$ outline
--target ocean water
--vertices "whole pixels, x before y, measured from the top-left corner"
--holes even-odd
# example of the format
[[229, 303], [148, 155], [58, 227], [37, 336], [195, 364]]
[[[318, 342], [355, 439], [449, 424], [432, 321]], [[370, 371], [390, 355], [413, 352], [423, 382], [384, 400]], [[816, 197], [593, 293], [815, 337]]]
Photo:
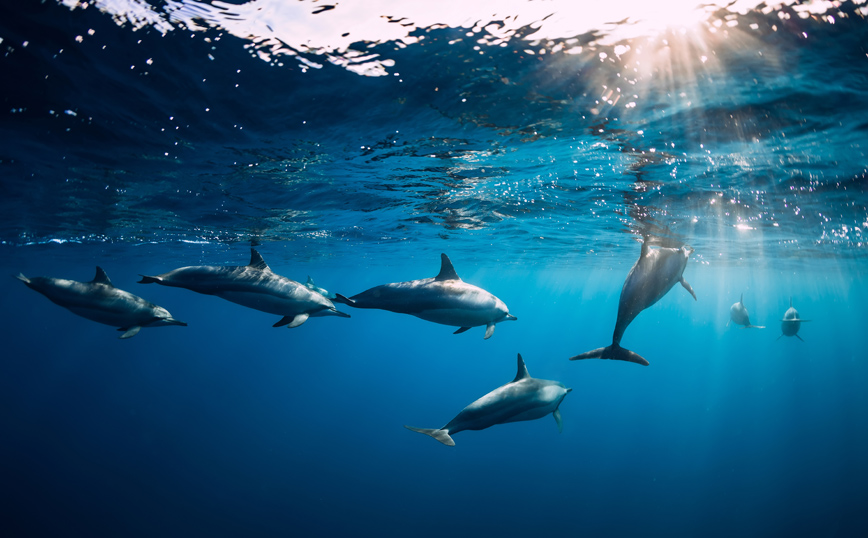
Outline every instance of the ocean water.
[[[0, 258], [3, 353], [0, 362], [0, 524], [3, 536], [826, 536], [868, 536], [868, 410], [865, 320], [868, 313], [868, 3], [857, 2], [752, 2], [699, 6], [684, 2], [366, 2], [27, 0], [0, 4]], [[186, 290], [136, 284], [140, 277], [190, 265], [245, 265], [253, 245], [280, 275], [350, 296], [378, 284], [433, 277], [445, 252], [463, 279], [500, 297], [519, 320], [500, 323], [491, 338], [391, 312], [337, 306], [352, 318], [316, 317], [293, 329], [271, 327], [278, 317]], [[19, 274], [89, 281], [100, 265], [117, 286], [165, 307], [188, 327], [145, 328], [132, 339], [53, 304], [11, 276]], [[559, 381], [573, 389], [561, 403], [564, 431], [550, 417], [457, 433], [452, 448], [401, 427], [440, 428], [474, 399], [513, 379], [519, 352], [533, 377]], [[621, 342], [651, 364], [567, 358], [610, 343], [623, 281], [638, 257], [642, 237], [653, 245], [694, 247], [684, 275], [697, 297], [677, 286], [633, 321]], [[804, 320], [798, 339], [778, 336], [790, 298]], [[742, 296], [757, 330], [727, 326], [730, 306]]]

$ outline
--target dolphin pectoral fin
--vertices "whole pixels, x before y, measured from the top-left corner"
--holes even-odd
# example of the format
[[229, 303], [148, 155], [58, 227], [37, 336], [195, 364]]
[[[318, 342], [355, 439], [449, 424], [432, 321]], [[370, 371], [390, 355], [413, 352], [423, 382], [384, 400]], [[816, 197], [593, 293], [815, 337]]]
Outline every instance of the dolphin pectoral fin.
[[472, 327], [460, 327], [460, 328], [456, 330], [453, 334], [459, 334], [467, 331]]
[[693, 296], [694, 300], [698, 300], [692, 288], [688, 282], [682, 277], [680, 280], [681, 285]]
[[429, 429], [417, 428], [405, 425], [404, 427], [409, 430], [427, 435], [448, 446], [455, 446], [455, 442], [449, 435], [448, 430], [442, 429]]
[[569, 360], [579, 360], [592, 358], [596, 358], [631, 362], [645, 366], [648, 366], [650, 363], [640, 355], [616, 344], [609, 346], [595, 349], [570, 358]]
[[495, 323], [491, 323], [487, 325], [486, 330], [484, 337], [484, 339], [488, 339], [493, 335], [495, 328]]
[[797, 334], [793, 335], [796, 336], [800, 341], [804, 342], [804, 340]]
[[161, 283], [161, 279], [159, 277], [155, 277], [143, 275], [139, 275], [143, 278], [137, 283], [144, 284], [157, 283]]
[[556, 422], [559, 432], [560, 433], [564, 432], [563, 431], [563, 426], [562, 417], [559, 409], [556, 409], [552, 414]]
[[23, 273], [19, 273], [18, 275], [15, 275], [15, 279], [16, 278], [26, 284], [30, 284], [30, 279], [23, 275]]
[[338, 316], [339, 317], [348, 318], [352, 317], [350, 315], [343, 312], [341, 312], [336, 309], [331, 309], [330, 312], [334, 315]]
[[743, 327], [744, 328], [750, 328], [763, 329], [767, 327], [763, 326], [757, 326], [749, 324]]
[[785, 335], [783, 333], [777, 337], [776, 340], [776, 341], [780, 340], [781, 337]]
[[273, 323], [273, 327], [281, 327], [281, 326], [289, 324], [294, 318], [294, 316], [284, 316], [284, 317], [274, 324]]
[[295, 316], [287, 326], [289, 328], [294, 328], [299, 326], [305, 322], [309, 318], [309, 314], [303, 313]]
[[334, 298], [333, 301], [335, 303], [345, 304], [349, 306], [353, 306], [355, 305], [355, 301], [342, 295], [343, 294], [336, 293]]
[[141, 330], [142, 326], [135, 326], [127, 329], [125, 328], [119, 328], [118, 331], [126, 331], [118, 339], [127, 339], [132, 337], [136, 335]]

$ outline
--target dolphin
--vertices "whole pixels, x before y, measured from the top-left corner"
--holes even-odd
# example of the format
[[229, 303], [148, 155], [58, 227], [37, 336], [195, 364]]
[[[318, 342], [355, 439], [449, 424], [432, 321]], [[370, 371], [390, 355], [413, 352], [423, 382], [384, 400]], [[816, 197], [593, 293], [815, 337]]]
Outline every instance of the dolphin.
[[779, 339], [783, 336], [794, 336], [803, 342], [803, 340], [798, 334], [799, 329], [802, 322], [808, 322], [812, 320], [801, 319], [797, 310], [792, 305], [792, 297], [790, 297], [789, 303], [789, 307], [785, 313], [781, 323], [782, 334], [777, 338]]
[[683, 277], [688, 259], [694, 249], [686, 245], [679, 248], [651, 248], [647, 238], [643, 241], [639, 258], [628, 273], [621, 292], [617, 317], [611, 345], [595, 349], [570, 358], [570, 360], [579, 360], [593, 358], [610, 359], [627, 361], [648, 366], [648, 361], [636, 353], [620, 346], [620, 342], [626, 329], [639, 313], [653, 305], [665, 295], [676, 283], [680, 283], [696, 300], [696, 296], [692, 288]]
[[762, 329], [766, 327], [762, 326], [756, 326], [751, 324], [747, 310], [743, 303], [743, 292], [740, 297], [740, 301], [732, 305], [730, 311], [730, 321], [727, 322], [727, 328], [730, 322], [744, 326], [741, 328], [755, 328]]
[[486, 326], [485, 339], [490, 338], [495, 329], [495, 324], [505, 320], [516, 320], [517, 318], [509, 314], [507, 306], [498, 298], [485, 290], [462, 281], [457, 274], [446, 254], [441, 254], [441, 268], [437, 277], [418, 280], [380, 285], [348, 298], [337, 293], [335, 301], [357, 308], [387, 310], [392, 312], [408, 314], [436, 323], [460, 327], [453, 334], [458, 334], [477, 326]]
[[198, 293], [217, 296], [229, 301], [260, 311], [283, 316], [273, 327], [287, 325], [290, 329], [299, 326], [312, 316], [323, 316], [332, 315], [349, 318], [349, 315], [338, 311], [329, 299], [297, 282], [274, 273], [255, 249], [251, 248], [251, 260], [248, 266], [193, 266], [179, 268], [157, 276], [143, 276], [139, 282], [144, 284], [155, 283], [167, 286], [184, 288]]
[[517, 373], [514, 380], [490, 392], [467, 406], [454, 418], [440, 429], [427, 429], [404, 426], [409, 430], [428, 435], [448, 446], [455, 446], [451, 435], [467, 430], [481, 430], [499, 424], [537, 419], [551, 413], [555, 419], [560, 433], [563, 428], [559, 406], [566, 394], [572, 391], [560, 382], [531, 378], [521, 355], [517, 356]]
[[104, 324], [117, 327], [124, 333], [118, 338], [125, 339], [135, 336], [144, 327], [152, 327], [170, 325], [188, 326], [184, 322], [174, 319], [166, 309], [121, 289], [114, 287], [104, 270], [97, 266], [94, 280], [86, 282], [46, 277], [35, 277], [29, 278], [20, 273], [16, 277], [32, 289], [40, 293], [53, 302], [84, 318]]
[[323, 288], [316, 286], [312, 278], [309, 275], [304, 285], [309, 289], [318, 293], [329, 299], [334, 299], [336, 295]]

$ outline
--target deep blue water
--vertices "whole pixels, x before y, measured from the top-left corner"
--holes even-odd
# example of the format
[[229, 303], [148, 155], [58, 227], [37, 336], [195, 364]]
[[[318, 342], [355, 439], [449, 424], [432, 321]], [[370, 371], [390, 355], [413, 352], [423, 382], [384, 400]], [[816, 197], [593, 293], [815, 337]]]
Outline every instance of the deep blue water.
[[[145, 328], [132, 339], [58, 307], [10, 277], [0, 280], [3, 347], [0, 374], [0, 527], [9, 536], [544, 536], [868, 536], [868, 413], [866, 343], [868, 188], [868, 24], [865, 3], [730, 6], [683, 22], [684, 6], [661, 8], [663, 26], [641, 26], [647, 10], [626, 19], [620, 6], [527, 2], [474, 8], [441, 1], [427, 14], [402, 6], [253, 2], [28, 2], [0, 3], [0, 274], [90, 279], [99, 264], [119, 287], [167, 308], [189, 327]], [[271, 328], [277, 317], [190, 291], [136, 284], [140, 276], [188, 265], [244, 265], [253, 244], [278, 274], [350, 296], [378, 284], [435, 276], [444, 251], [462, 278], [499, 296], [519, 320], [501, 323], [488, 341], [479, 327], [455, 336], [452, 328], [385, 311], [347, 309], [353, 318], [312, 318], [296, 329]], [[550, 417], [456, 434], [453, 449], [401, 426], [440, 427], [473, 400], [514, 378], [516, 353], [522, 353], [531, 375], [572, 387], [562, 404], [563, 434]], [[610, 343], [622, 284], [637, 256], [642, 234], [658, 245], [690, 244], [696, 249], [684, 273], [698, 300], [678, 285], [628, 327], [622, 343], [652, 364], [566, 358]], [[776, 338], [790, 298], [805, 320], [798, 338]], [[727, 327], [729, 308], [741, 295], [758, 330]]]

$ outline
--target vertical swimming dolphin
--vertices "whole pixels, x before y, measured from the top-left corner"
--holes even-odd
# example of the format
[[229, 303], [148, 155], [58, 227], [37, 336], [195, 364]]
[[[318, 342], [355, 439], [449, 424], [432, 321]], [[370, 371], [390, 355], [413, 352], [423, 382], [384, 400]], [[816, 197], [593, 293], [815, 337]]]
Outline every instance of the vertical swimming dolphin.
[[448, 446], [455, 446], [451, 435], [467, 430], [481, 430], [499, 424], [537, 419], [552, 413], [560, 432], [563, 428], [559, 406], [566, 394], [572, 391], [559, 382], [531, 378], [521, 355], [517, 355], [517, 373], [514, 380], [492, 391], [470, 404], [444, 426], [438, 429], [428, 429], [405, 426], [409, 430], [427, 435]]
[[650, 248], [648, 238], [642, 242], [640, 256], [627, 275], [621, 292], [617, 317], [611, 345], [595, 349], [570, 358], [570, 360], [578, 360], [596, 358], [628, 361], [643, 365], [649, 365], [648, 361], [636, 353], [621, 347], [620, 342], [626, 329], [639, 313], [656, 303], [678, 282], [696, 299], [696, 295], [682, 275], [693, 249], [686, 245], [679, 248]]
[[730, 319], [727, 323], [727, 328], [730, 322], [734, 322], [735, 324], [742, 325], [742, 328], [755, 328], [762, 329], [766, 327], [762, 326], [756, 326], [751, 324], [748, 312], [743, 302], [743, 294], [742, 292], [739, 302], [732, 304], [730, 311]]
[[812, 321], [810, 320], [801, 319], [797, 310], [793, 306], [792, 301], [792, 297], [789, 298], [789, 308], [785, 313], [781, 323], [782, 334], [776, 339], [779, 339], [783, 336], [794, 336], [803, 342], [803, 340], [798, 334], [801, 323]]
[[330, 316], [351, 317], [337, 310], [329, 299], [297, 282], [273, 272], [255, 249], [251, 248], [251, 262], [245, 266], [193, 266], [179, 268], [157, 276], [143, 276], [139, 282], [144, 284], [157, 283], [166, 286], [183, 288], [203, 294], [217, 296], [229, 301], [257, 310], [277, 315], [284, 316], [273, 326], [277, 327], [287, 325], [290, 329], [299, 326], [312, 316]]
[[115, 327], [124, 332], [119, 338], [124, 339], [134, 336], [144, 327], [172, 325], [187, 326], [184, 322], [174, 319], [166, 309], [114, 286], [103, 269], [97, 266], [93, 281], [86, 282], [46, 277], [26, 277], [22, 274], [15, 276], [30, 288], [40, 293], [53, 302], [84, 318]]
[[441, 269], [436, 277], [411, 281], [386, 284], [374, 287], [349, 298], [337, 293], [335, 302], [346, 304], [355, 308], [388, 310], [392, 312], [409, 314], [431, 322], [460, 327], [453, 334], [458, 334], [477, 326], [486, 326], [484, 338], [488, 339], [494, 332], [495, 324], [505, 320], [516, 320], [517, 318], [509, 314], [507, 306], [494, 295], [478, 287], [464, 282], [460, 279], [446, 254], [441, 254]]

